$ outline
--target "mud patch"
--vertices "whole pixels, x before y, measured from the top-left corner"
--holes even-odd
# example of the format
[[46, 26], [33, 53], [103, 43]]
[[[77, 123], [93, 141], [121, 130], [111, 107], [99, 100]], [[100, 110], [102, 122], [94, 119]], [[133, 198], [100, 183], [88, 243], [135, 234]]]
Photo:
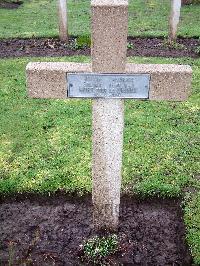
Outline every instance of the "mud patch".
[[21, 1], [12, 1], [8, 2], [6, 1], [0, 0], [0, 8], [9, 9], [16, 9], [21, 5], [24, 3]]
[[[71, 37], [69, 44], [64, 43], [58, 39], [51, 38], [47, 38], [19, 39], [12, 39], [0, 40], [0, 57], [3, 58], [9, 57], [36, 56], [65, 56], [84, 55], [89, 56], [91, 51], [87, 45], [82, 44], [82, 46], [77, 45], [75, 37]], [[128, 47], [127, 56], [152, 56], [159, 57], [157, 56], [166, 57], [191, 57], [196, 58], [200, 56], [200, 38], [179, 38], [176, 43], [170, 46], [168, 45], [166, 40], [162, 38], [138, 38], [128, 37]]]
[[199, 57], [200, 55], [200, 39], [198, 38], [178, 38], [176, 42], [170, 45], [168, 44], [167, 39], [157, 38], [135, 38], [129, 37], [128, 42], [129, 40], [129, 45], [132, 45], [133, 49], [128, 49], [128, 56], [146, 56], [173, 57]]
[[64, 42], [63, 42], [58, 39], [50, 38], [52, 39], [44, 38], [36, 39], [38, 38], [34, 39], [18, 39], [0, 40], [0, 58], [15, 57], [32, 56], [36, 57], [41, 56], [51, 56], [49, 57], [58, 56], [66, 56], [85, 55], [89, 56], [90, 54], [90, 48], [84, 47], [85, 48], [80, 48], [76, 47], [74, 40], [75, 39], [71, 37], [69, 45]]
[[[89, 196], [83, 198], [71, 197], [61, 195], [52, 197], [31, 197], [24, 199], [20, 198], [6, 199], [2, 200], [0, 206], [0, 261], [2, 265], [7, 265], [9, 260], [14, 265], [68, 265], [86, 265], [86, 261], [81, 264], [80, 255], [80, 245], [86, 239], [94, 234], [92, 223], [92, 212], [91, 197]], [[118, 236], [121, 239], [118, 251], [104, 261], [109, 265], [191, 265], [191, 258], [185, 240], [185, 229], [182, 218], [182, 213], [179, 199], [153, 199], [143, 201], [127, 197], [122, 197], [120, 213], [120, 220]]]

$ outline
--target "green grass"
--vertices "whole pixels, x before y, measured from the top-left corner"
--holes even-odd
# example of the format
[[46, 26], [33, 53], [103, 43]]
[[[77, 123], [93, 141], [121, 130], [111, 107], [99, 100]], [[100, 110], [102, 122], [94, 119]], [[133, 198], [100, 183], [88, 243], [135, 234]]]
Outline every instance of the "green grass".
[[[0, 185], [0, 193], [29, 192], [48, 192], [60, 189], [68, 191], [91, 191], [91, 100], [42, 100], [28, 99], [25, 84], [25, 66], [30, 60], [63, 61], [89, 61], [88, 57], [59, 58], [16, 59], [1, 59], [0, 71], [2, 72], [0, 98], [1, 111], [0, 124], [0, 137], [1, 141], [0, 154], [0, 166], [2, 179]], [[194, 74], [193, 83], [193, 93], [188, 102], [181, 103], [169, 102], [137, 101], [126, 100], [123, 168], [123, 184], [124, 190], [130, 187], [137, 193], [148, 195], [158, 194], [162, 196], [171, 196], [178, 195], [189, 182], [192, 177], [197, 175], [199, 167], [198, 160], [199, 103], [198, 92], [200, 84], [200, 60], [184, 59], [134, 58], [130, 61], [150, 63], [188, 63], [193, 65]]]
[[124, 163], [123, 173], [124, 175], [124, 183], [129, 187], [131, 182], [135, 192], [146, 196], [156, 194], [163, 196], [174, 196], [180, 194], [183, 188], [188, 185], [191, 179], [198, 174], [200, 164], [198, 162], [199, 153], [198, 134], [200, 129], [199, 118], [199, 112], [200, 102], [199, 97], [200, 79], [200, 60], [194, 61], [187, 59], [158, 59], [138, 58], [133, 62], [142, 63], [169, 63], [188, 64], [193, 65], [193, 92], [189, 100], [181, 103], [169, 102], [156, 102], [148, 101], [144, 102], [132, 101], [127, 101], [126, 105], [125, 128]]
[[198, 182], [198, 192], [194, 193], [190, 193], [186, 194], [185, 199], [184, 217], [184, 221], [186, 226], [187, 233], [186, 238], [191, 250], [191, 252], [193, 256], [195, 265], [200, 265], [200, 182]]
[[[89, 57], [79, 57], [66, 58], [41, 58], [1, 59], [0, 64], [1, 79], [0, 84], [0, 104], [1, 108], [0, 125], [0, 195], [28, 192], [41, 193], [52, 193], [58, 190], [69, 192], [75, 191], [81, 194], [91, 191], [91, 144], [92, 140], [91, 117], [91, 100], [56, 100], [28, 99], [25, 82], [25, 66], [30, 61], [60, 61], [89, 62]], [[129, 61], [140, 63], [169, 63], [188, 64], [192, 65], [193, 71], [192, 94], [187, 102], [160, 102], [127, 100], [125, 104], [125, 122], [123, 168], [123, 192], [134, 193], [143, 197], [150, 196], [171, 197], [185, 194], [185, 220], [187, 227], [187, 237], [196, 263], [200, 263], [200, 227], [199, 218], [200, 199], [199, 195], [200, 183], [198, 178], [199, 164], [199, 114], [200, 100], [199, 96], [200, 82], [200, 59], [196, 60], [187, 58], [181, 59], [153, 58], [130, 58]], [[184, 193], [193, 189], [194, 193]]]
[[[49, 1], [45, 0], [24, 0], [24, 4], [17, 10], [12, 10], [0, 9], [0, 38], [25, 37], [31, 37], [35, 36], [39, 37], [43, 36], [52, 37], [58, 36], [57, 7], [57, 1], [53, 0]], [[129, 35], [136, 36], [168, 36], [168, 19], [170, 7], [170, 0], [129, 0]], [[72, 35], [90, 35], [90, 0], [68, 0], [69, 32]], [[181, 18], [178, 35], [191, 37], [194, 36], [200, 36], [200, 5], [190, 5], [188, 6], [183, 6], [181, 10]]]

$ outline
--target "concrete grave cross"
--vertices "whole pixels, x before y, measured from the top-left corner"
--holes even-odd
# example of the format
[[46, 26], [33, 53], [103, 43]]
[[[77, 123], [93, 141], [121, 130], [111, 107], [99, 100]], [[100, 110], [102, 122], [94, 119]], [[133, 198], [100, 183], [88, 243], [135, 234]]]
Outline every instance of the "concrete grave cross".
[[182, 101], [186, 100], [190, 92], [192, 72], [190, 66], [176, 65], [130, 64], [126, 63], [127, 37], [128, 13], [128, 0], [92, 0], [92, 64], [87, 64], [60, 62], [29, 63], [26, 68], [27, 74], [27, 84], [30, 97], [37, 98], [55, 98], [64, 99], [68, 97], [93, 97], [93, 162], [92, 166], [93, 186], [93, 190], [92, 195], [93, 199], [94, 213], [93, 221], [97, 229], [105, 227], [113, 229], [117, 228], [118, 222], [120, 198], [122, 158], [123, 142], [124, 112], [124, 98], [143, 98], [151, 100], [173, 100]]

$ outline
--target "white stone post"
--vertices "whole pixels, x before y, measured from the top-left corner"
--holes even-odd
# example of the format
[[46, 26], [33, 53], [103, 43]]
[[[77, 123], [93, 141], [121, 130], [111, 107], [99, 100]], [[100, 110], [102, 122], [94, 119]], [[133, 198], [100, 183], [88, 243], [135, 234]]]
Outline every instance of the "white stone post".
[[[115, 230], [118, 225], [119, 208], [120, 200], [121, 178], [123, 139], [124, 113], [124, 101], [120, 99], [95, 99], [93, 102], [93, 165], [92, 169], [93, 183], [93, 190], [92, 195], [93, 199], [94, 215], [93, 219], [96, 230], [105, 228]], [[128, 1], [122, 0], [92, 0], [92, 71], [96, 73], [125, 73], [127, 38], [128, 10]]]
[[59, 22], [59, 37], [61, 41], [68, 42], [68, 32], [67, 15], [67, 0], [58, 0], [58, 6]]
[[169, 22], [169, 41], [172, 42], [176, 41], [177, 33], [177, 29], [180, 17], [181, 1], [182, 0], [171, 0], [171, 12]]

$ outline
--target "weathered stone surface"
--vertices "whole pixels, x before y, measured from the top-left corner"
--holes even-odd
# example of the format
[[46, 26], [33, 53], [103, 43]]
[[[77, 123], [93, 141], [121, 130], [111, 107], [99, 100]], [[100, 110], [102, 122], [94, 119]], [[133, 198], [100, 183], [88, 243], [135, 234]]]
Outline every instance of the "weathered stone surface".
[[67, 97], [67, 86], [66, 73], [83, 72], [91, 72], [91, 66], [92, 65], [88, 64], [61, 62], [34, 62], [28, 64], [26, 68], [28, 93], [29, 97], [36, 98], [57, 98], [59, 99]]
[[[94, 224], [97, 229], [106, 228], [116, 229], [118, 225], [119, 206], [120, 202], [121, 176], [123, 141], [124, 113], [124, 104], [123, 100], [117, 99], [97, 99], [93, 101], [93, 165], [92, 169], [93, 183], [93, 193], [92, 193], [94, 209]], [[94, 0], [92, 4], [92, 71], [99, 73], [125, 73], [127, 41], [128, 1], [109, 1], [107, 0], [101, 1]]]
[[[92, 1], [92, 63], [92, 68], [93, 72], [106, 73], [123, 73], [125, 69], [126, 58], [127, 42], [128, 7], [127, 1], [99, 1], [95, 0], [97, 1]], [[119, 4], [124, 3], [121, 5]]]
[[[192, 70], [190, 66], [184, 65], [162, 64], [126, 64], [126, 74], [151, 74], [150, 89], [150, 94], [149, 96], [150, 100], [165, 100], [180, 101], [187, 100], [191, 90]], [[29, 63], [27, 66], [27, 84], [30, 97], [37, 98], [66, 98], [67, 96], [66, 90], [67, 86], [66, 77], [66, 73], [75, 73], [92, 72], [92, 64], [67, 63], [59, 62], [58, 63], [50, 62], [48, 63], [44, 62], [42, 63]]]
[[109, 7], [107, 6], [112, 6], [117, 7], [115, 6], [120, 6], [120, 7], [124, 5], [125, 6], [129, 5], [128, 4], [128, 0], [92, 0], [91, 3], [92, 6], [104, 6]]
[[[93, 185], [93, 193], [92, 193], [94, 208], [94, 222], [97, 228], [103, 227], [112, 228], [110, 227], [116, 228], [118, 223], [118, 218], [120, 199], [121, 177], [122, 156], [123, 144], [124, 107], [123, 100], [108, 99], [104, 100], [93, 100], [93, 163], [92, 167]], [[101, 210], [103, 207], [106, 211]]]
[[163, 100], [182, 101], [186, 100], [190, 94], [191, 90], [192, 70], [190, 66], [186, 65], [162, 64], [126, 64], [126, 73], [147, 73], [151, 75], [150, 87], [149, 100]]

